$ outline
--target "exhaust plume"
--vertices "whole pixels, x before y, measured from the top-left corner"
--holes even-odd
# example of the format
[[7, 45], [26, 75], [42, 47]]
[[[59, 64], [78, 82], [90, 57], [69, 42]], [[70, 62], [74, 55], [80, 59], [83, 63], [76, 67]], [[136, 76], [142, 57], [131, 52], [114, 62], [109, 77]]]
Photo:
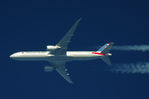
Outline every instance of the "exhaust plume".
[[141, 52], [149, 51], [149, 45], [125, 45], [123, 46], [113, 46], [112, 49], [113, 50], [128, 51], [143, 51]]
[[134, 74], [137, 73], [143, 74], [147, 73], [145, 74], [149, 73], [149, 63], [147, 62], [145, 63], [137, 63], [123, 64], [116, 64], [111, 67], [110, 71], [115, 72], [125, 73], [129, 74], [130, 73]]

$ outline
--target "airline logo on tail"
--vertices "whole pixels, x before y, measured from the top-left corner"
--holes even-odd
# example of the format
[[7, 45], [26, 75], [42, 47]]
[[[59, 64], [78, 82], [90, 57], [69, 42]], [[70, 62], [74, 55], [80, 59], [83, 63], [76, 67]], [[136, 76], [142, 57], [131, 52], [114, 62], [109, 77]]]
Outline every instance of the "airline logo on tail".
[[104, 49], [110, 45], [110, 43], [106, 44], [105, 48]]

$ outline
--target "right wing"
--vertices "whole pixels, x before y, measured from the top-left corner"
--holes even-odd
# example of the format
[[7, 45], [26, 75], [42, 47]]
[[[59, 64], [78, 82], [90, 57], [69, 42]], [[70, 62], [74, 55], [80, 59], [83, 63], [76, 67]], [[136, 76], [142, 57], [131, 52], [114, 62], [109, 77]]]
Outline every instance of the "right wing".
[[69, 76], [69, 72], [68, 74], [67, 70], [65, 66], [65, 62], [51, 62], [51, 63], [59, 74], [67, 81], [70, 83], [73, 83]]

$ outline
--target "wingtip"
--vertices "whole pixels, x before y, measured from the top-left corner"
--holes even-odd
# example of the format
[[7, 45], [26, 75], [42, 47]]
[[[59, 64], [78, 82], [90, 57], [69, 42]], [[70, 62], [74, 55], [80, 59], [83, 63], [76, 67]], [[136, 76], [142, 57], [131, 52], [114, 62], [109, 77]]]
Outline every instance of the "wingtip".
[[82, 18], [81, 16], [78, 20], [79, 23], [82, 19]]
[[74, 84], [74, 82], [69, 83], [72, 84]]
[[69, 81], [70, 84], [74, 84], [74, 82], [73, 81]]

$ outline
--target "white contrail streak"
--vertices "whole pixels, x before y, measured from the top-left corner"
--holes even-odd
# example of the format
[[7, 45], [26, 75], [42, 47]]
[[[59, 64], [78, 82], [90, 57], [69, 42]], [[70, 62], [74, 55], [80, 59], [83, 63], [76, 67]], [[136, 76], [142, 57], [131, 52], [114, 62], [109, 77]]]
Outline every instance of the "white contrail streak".
[[149, 63], [147, 62], [143, 63], [137, 63], [123, 64], [117, 64], [112, 66], [110, 70], [110, 71], [115, 72], [124, 73], [128, 73], [126, 74], [130, 73], [134, 74], [135, 73], [141, 73], [139, 74], [149, 73]]
[[149, 45], [126, 45], [122, 46], [113, 46], [112, 49], [113, 50], [126, 51], [141, 51], [146, 52], [144, 51], [149, 51]]

